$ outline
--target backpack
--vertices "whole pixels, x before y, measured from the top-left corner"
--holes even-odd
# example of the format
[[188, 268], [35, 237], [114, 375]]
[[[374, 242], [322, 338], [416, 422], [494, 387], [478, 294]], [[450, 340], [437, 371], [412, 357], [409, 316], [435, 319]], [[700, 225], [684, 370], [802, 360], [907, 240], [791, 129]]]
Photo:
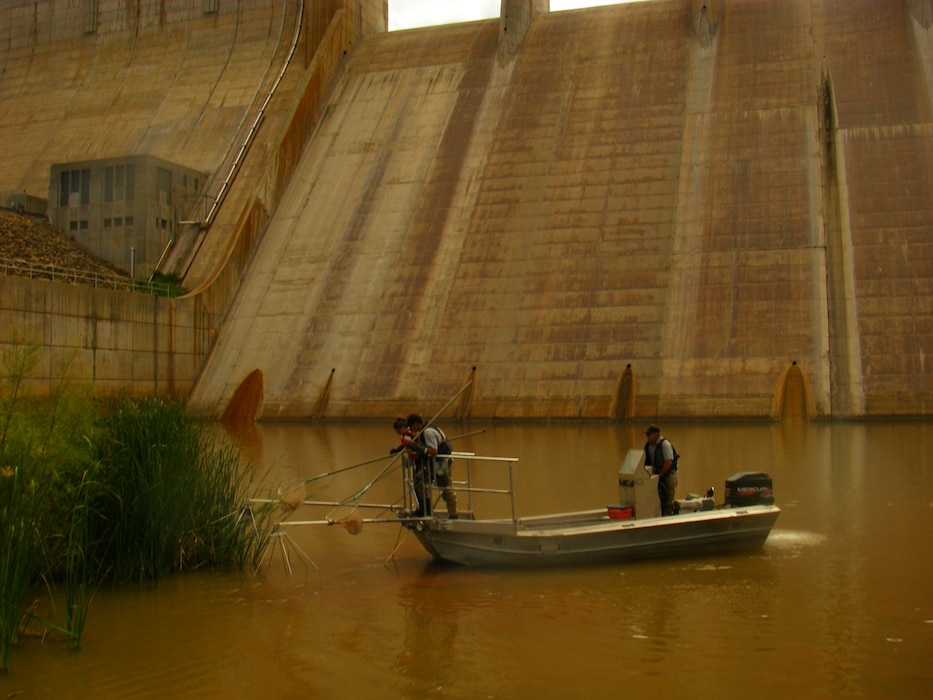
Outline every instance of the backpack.
[[435, 427], [441, 438], [437, 448], [438, 452], [438, 455], [448, 455], [452, 454], [452, 446], [450, 442], [444, 432], [439, 428]]

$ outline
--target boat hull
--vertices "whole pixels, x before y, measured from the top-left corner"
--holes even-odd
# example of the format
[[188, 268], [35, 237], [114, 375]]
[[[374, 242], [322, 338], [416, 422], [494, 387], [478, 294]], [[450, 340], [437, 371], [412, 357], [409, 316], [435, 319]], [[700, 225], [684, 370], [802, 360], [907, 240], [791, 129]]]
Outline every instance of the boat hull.
[[761, 548], [781, 511], [774, 505], [755, 505], [741, 508], [727, 508], [639, 520], [615, 520], [608, 517], [605, 510], [580, 512], [513, 520], [455, 520], [433, 519], [408, 523], [423, 547], [437, 559], [469, 566], [502, 567], [557, 565], [615, 562], [650, 558], [703, 555]]

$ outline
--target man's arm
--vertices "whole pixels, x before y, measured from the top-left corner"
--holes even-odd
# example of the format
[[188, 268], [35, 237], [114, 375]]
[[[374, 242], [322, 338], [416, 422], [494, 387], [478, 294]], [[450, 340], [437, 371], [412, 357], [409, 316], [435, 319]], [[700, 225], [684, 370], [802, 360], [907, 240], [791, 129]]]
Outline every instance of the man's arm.
[[432, 457], [438, 455], [438, 447], [440, 443], [440, 436], [437, 430], [431, 427], [429, 427], [422, 430], [425, 447], [425, 454]]

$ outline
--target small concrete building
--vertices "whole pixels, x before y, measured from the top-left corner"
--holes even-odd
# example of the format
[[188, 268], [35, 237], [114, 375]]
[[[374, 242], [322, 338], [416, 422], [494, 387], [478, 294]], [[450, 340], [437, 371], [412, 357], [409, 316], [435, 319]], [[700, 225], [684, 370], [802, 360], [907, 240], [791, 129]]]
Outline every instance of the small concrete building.
[[0, 192], [0, 208], [15, 212], [21, 214], [44, 217], [47, 213], [48, 202], [43, 198], [32, 195], [25, 192]]
[[68, 236], [97, 256], [114, 264], [135, 276], [149, 276], [175, 237], [179, 221], [185, 220], [193, 209], [206, 177], [204, 173], [149, 155], [138, 155], [96, 160], [53, 164], [50, 169], [49, 200], [49, 220]]

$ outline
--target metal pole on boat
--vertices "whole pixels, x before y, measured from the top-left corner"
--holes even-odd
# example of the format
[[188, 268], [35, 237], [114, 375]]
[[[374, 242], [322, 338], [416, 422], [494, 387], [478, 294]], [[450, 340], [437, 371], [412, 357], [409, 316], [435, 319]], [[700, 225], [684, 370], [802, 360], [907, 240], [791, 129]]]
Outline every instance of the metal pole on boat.
[[485, 433], [487, 429], [480, 429], [469, 432], [453, 436], [447, 438], [451, 441], [457, 440], [476, 435]]
[[454, 396], [425, 424], [419, 434], [426, 428], [432, 425], [447, 409], [455, 401], [459, 398], [462, 393], [472, 385], [473, 380], [468, 380]]
[[508, 464], [509, 486], [509, 492], [511, 511], [512, 522], [514, 531], [517, 532], [518, 528], [515, 513], [515, 504], [513, 482], [513, 462], [509, 460]]
[[[386, 460], [385, 456], [380, 456], [345, 467], [322, 473], [301, 479], [294, 479], [288, 480], [282, 483], [279, 488], [280, 492], [286, 491], [290, 488], [303, 486], [311, 482], [365, 466]], [[452, 441], [479, 434], [486, 433], [485, 429], [482, 429], [448, 438]]]
[[467, 511], [473, 513], [472, 494], [471, 461], [467, 458], [466, 463], [466, 485], [469, 490], [467, 492]]

